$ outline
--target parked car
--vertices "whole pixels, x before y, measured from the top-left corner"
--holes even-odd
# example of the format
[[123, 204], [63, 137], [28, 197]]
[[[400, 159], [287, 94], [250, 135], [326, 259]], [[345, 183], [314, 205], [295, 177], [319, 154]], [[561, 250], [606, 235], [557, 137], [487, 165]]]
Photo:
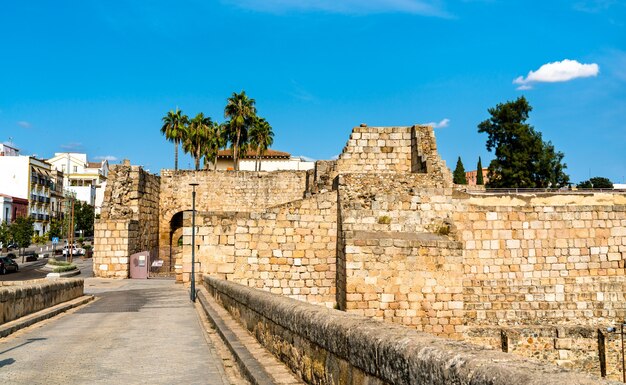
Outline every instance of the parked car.
[[18, 244], [14, 242], [9, 242], [7, 246], [8, 249], [14, 249], [18, 248]]
[[62, 254], [65, 256], [69, 255], [69, 251], [71, 248], [72, 252], [72, 255], [84, 255], [85, 253], [84, 249], [81, 248], [76, 245], [65, 245], [63, 248]]
[[7, 257], [0, 257], [0, 274], [5, 275], [8, 271], [12, 271], [16, 272], [20, 269], [19, 268], [18, 264], [13, 260]]

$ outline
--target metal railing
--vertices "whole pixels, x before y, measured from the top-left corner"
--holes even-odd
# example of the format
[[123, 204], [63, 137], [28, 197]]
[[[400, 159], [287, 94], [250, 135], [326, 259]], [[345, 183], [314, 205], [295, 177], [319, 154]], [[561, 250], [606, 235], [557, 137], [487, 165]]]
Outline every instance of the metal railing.
[[557, 189], [553, 188], [487, 188], [483, 190], [467, 189], [467, 192], [471, 194], [526, 194], [530, 193], [553, 194], [582, 194], [599, 193], [622, 194], [626, 194], [626, 189], [612, 189], [604, 188], [582, 189], [577, 189], [561, 188]]

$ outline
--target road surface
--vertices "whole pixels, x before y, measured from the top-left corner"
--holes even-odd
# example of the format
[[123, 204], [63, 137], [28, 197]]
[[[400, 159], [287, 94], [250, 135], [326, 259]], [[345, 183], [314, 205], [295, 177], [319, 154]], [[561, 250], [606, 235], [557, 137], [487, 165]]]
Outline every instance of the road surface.
[[171, 280], [107, 280], [93, 278], [85, 280], [85, 291], [97, 295], [97, 300], [73, 313], [67, 314], [19, 332], [0, 341], [0, 384], [190, 384], [227, 385], [221, 360], [203, 334], [198, 316], [189, 299], [187, 289]]

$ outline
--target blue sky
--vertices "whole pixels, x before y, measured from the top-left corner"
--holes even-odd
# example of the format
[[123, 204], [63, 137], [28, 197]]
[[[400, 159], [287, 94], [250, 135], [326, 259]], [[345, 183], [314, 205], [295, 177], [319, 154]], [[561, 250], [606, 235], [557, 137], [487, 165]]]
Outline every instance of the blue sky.
[[[316, 0], [236, 0], [208, 1], [60, 0], [56, 1], [4, 1], [0, 10], [0, 142], [11, 140], [26, 153], [46, 157], [67, 150], [87, 152], [91, 158], [129, 159], [154, 171], [173, 167], [173, 146], [160, 135], [161, 117], [178, 106], [191, 117], [200, 111], [222, 122], [226, 97], [243, 89], [256, 100], [258, 111], [274, 127], [276, 149], [317, 159], [329, 159], [341, 152], [353, 126], [363, 123], [370, 125], [404, 125], [433, 122], [441, 126], [435, 129], [440, 152], [451, 168], [460, 155], [467, 170], [474, 169], [479, 155], [485, 166], [494, 156], [485, 150], [486, 135], [477, 133], [477, 124], [489, 116], [486, 109], [524, 94], [534, 108], [529, 122], [563, 153], [573, 182], [604, 175], [614, 182], [626, 183], [626, 0], [537, 1], [531, 0]], [[180, 165], [191, 168], [191, 158], [183, 157]]]

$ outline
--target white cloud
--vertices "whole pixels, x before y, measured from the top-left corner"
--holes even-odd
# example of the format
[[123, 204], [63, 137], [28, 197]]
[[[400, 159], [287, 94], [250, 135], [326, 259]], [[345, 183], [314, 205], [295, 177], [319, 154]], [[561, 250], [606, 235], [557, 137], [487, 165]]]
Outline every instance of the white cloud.
[[18, 121], [17, 123], [20, 127], [25, 128], [31, 128], [32, 126], [33, 125], [29, 122], [25, 121]]
[[444, 128], [449, 126], [450, 120], [451, 119], [445, 118], [438, 122], [432, 122], [421, 124], [431, 126], [434, 128]]
[[313, 11], [346, 14], [366, 14], [389, 13], [406, 13], [448, 18], [451, 17], [441, 6], [442, 0], [222, 0], [223, 2], [233, 4], [241, 8], [270, 13], [299, 12]]
[[599, 67], [597, 63], [586, 64], [582, 64], [575, 60], [564, 59], [563, 61], [544, 64], [537, 71], [530, 71], [526, 77], [520, 76], [512, 81], [513, 83], [521, 85], [516, 89], [523, 90], [532, 88], [532, 83], [545, 82], [551, 83], [554, 82], [566, 82], [577, 78], [594, 77], [598, 75], [599, 71]]
[[110, 155], [107, 155], [103, 156], [98, 156], [93, 159], [104, 161], [102, 160], [112, 161], [116, 161], [119, 159], [115, 156]]

